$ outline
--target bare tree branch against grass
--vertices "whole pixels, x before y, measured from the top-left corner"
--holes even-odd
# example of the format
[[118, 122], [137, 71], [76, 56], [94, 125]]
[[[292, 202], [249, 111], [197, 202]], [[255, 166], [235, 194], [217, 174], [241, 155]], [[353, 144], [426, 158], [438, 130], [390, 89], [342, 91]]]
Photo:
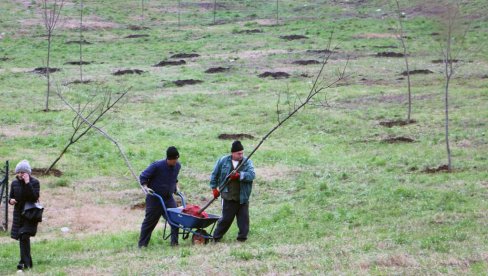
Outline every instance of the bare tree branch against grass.
[[[77, 142], [90, 131], [93, 126], [102, 119], [105, 114], [110, 110], [128, 93], [130, 88], [124, 91], [114, 99], [110, 89], [97, 87], [96, 95], [103, 95], [100, 97], [90, 97], [88, 101], [82, 107], [80, 103], [78, 107], [77, 112], [81, 114], [85, 114], [82, 118], [91, 119], [93, 123], [88, 124], [78, 116], [75, 116], [72, 121], [73, 131], [67, 143], [58, 156], [45, 171], [45, 175], [52, 169], [68, 150], [71, 146]], [[58, 85], [56, 92], [59, 97], [64, 100], [61, 94], [61, 89]]]
[[50, 66], [51, 48], [52, 36], [60, 17], [61, 11], [64, 5], [64, 0], [55, 0], [50, 3], [49, 4], [49, 0], [43, 0], [43, 19], [47, 37], [48, 40], [47, 55], [46, 73], [47, 79], [47, 91], [46, 96], [45, 107], [44, 111], [49, 111], [50, 84]]

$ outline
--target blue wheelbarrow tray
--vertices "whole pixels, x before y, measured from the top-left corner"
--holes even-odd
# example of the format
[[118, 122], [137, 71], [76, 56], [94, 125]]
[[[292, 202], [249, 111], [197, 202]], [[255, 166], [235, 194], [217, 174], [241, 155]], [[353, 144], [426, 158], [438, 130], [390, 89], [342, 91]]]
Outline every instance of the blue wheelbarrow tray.
[[211, 225], [217, 221], [220, 217], [218, 215], [208, 214], [208, 218], [201, 218], [190, 215], [182, 212], [184, 207], [179, 207], [177, 208], [168, 208], [167, 211], [170, 221], [178, 225], [183, 228], [193, 228], [202, 229], [207, 227]]

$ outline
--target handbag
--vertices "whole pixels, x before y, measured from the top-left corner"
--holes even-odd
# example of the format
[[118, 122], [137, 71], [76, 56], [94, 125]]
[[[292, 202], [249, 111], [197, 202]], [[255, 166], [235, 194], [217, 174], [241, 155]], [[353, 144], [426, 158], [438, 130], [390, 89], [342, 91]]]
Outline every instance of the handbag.
[[22, 213], [22, 216], [26, 219], [32, 222], [42, 222], [42, 218], [44, 207], [38, 202], [26, 202], [24, 206], [24, 209]]

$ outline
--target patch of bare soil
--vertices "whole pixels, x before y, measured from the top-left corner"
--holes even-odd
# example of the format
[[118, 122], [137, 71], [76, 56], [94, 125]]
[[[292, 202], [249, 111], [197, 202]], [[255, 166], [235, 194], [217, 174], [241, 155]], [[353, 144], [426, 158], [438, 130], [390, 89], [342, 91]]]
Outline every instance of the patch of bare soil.
[[50, 170], [47, 174], [45, 172], [47, 168], [33, 168], [32, 170], [32, 174], [36, 176], [52, 176], [59, 177], [63, 175], [63, 172], [59, 170], [54, 168]]
[[93, 82], [92, 80], [82, 80], [84, 81], [78, 80], [73, 80], [75, 81], [67, 82], [63, 85], [67, 85], [66, 86], [68, 85], [75, 84], [89, 84]]
[[200, 55], [195, 53], [178, 53], [180, 54], [175, 54], [170, 57], [171, 58], [193, 58], [200, 57]]
[[175, 61], [165, 60], [166, 61], [161, 61], [153, 66], [153, 67], [157, 67], [174, 66], [185, 65], [186, 63], [186, 61], [184, 60], [179, 60]]
[[0, 61], [7, 61], [12, 60], [10, 58], [6, 57], [2, 57], [1, 59], [0, 57]]
[[484, 79], [488, 79], [488, 75], [484, 75], [480, 78]]
[[404, 57], [404, 54], [403, 53], [391, 52], [380, 52], [375, 55], [378, 57]]
[[289, 78], [290, 76], [291, 75], [285, 72], [265, 72], [257, 76], [261, 78], [271, 77], [275, 79], [278, 79]]
[[374, 263], [378, 266], [387, 267], [408, 267], [417, 266], [418, 262], [413, 258], [408, 255], [404, 254], [398, 254], [400, 255], [383, 256], [379, 257]]
[[362, 34], [358, 34], [353, 36], [353, 38], [364, 39], [373, 39], [392, 38], [396, 38], [396, 35], [391, 33], [366, 33]]
[[88, 65], [93, 63], [94, 62], [86, 61], [70, 61], [63, 64], [68, 65]]
[[293, 40], [308, 39], [308, 37], [303, 35], [286, 35], [284, 36], [280, 36], [281, 39], [287, 40], [289, 41]]
[[384, 126], [390, 128], [394, 126], [405, 126], [407, 125], [416, 123], [416, 121], [414, 120], [391, 120], [387, 121], [382, 121], [378, 123], [382, 126]]
[[308, 53], [317, 54], [324, 54], [337, 53], [334, 51], [332, 51], [328, 49], [319, 49], [315, 50], [309, 50], [305, 51]]
[[[433, 71], [426, 69], [416, 69], [418, 70], [413, 70], [409, 71], [410, 76], [411, 75], [418, 74], [430, 74], [434, 73]], [[405, 71], [401, 73], [401, 75], [406, 76], [408, 75], [407, 71]]]
[[132, 34], [130, 35], [129, 35], [123, 38], [129, 39], [136, 38], [150, 37], [149, 36], [148, 34]]
[[399, 47], [397, 46], [391, 45], [388, 45], [384, 46], [374, 46], [374, 48], [383, 49], [396, 49]]
[[203, 83], [203, 81], [201, 80], [187, 79], [183, 79], [185, 80], [177, 80], [172, 82], [177, 86], [180, 87], [187, 85], [193, 85]]
[[45, 75], [49, 70], [49, 73], [52, 73], [61, 71], [61, 69], [59, 68], [52, 68], [42, 67], [38, 67], [33, 70], [29, 72], [39, 74]]
[[208, 69], [204, 72], [207, 73], [220, 73], [225, 72], [230, 70], [230, 68], [228, 67], [213, 67]]
[[[436, 60], [432, 60], [432, 63], [437, 64], [445, 63], [444, 62], [444, 60], [442, 59], [438, 59]], [[457, 59], [452, 59], [451, 61], [452, 63], [456, 63], [460, 61]]]
[[[80, 40], [69, 40], [71, 41], [66, 41], [65, 44], [80, 44]], [[92, 43], [86, 40], [82, 40], [81, 43], [83, 45], [91, 45]]]
[[293, 64], [304, 65], [316, 64], [320, 64], [322, 63], [316, 60], [297, 60], [292, 62]]
[[439, 167], [435, 168], [428, 168], [430, 167], [425, 168], [422, 172], [427, 173], [436, 173], [449, 172], [448, 165], [440, 165]]
[[292, 168], [284, 166], [258, 166], [260, 167], [256, 167], [256, 175], [258, 179], [261, 179], [265, 181], [272, 181], [289, 179], [297, 175], [301, 172], [301, 170], [297, 168]]
[[220, 134], [218, 137], [218, 139], [225, 140], [234, 140], [251, 139], [255, 139], [255, 137], [249, 134], [241, 133], [239, 134]]
[[263, 31], [259, 29], [247, 29], [249, 30], [244, 30], [236, 31], [233, 33], [240, 34], [250, 34], [259, 33], [263, 33]]
[[137, 25], [129, 25], [128, 28], [130, 30], [137, 31], [142, 30], [146, 30], [150, 29], [149, 27]]
[[118, 75], [132, 74], [136, 74], [140, 75], [140, 74], [144, 73], [144, 71], [139, 69], [121, 69], [123, 70], [118, 70], [111, 74], [113, 75], [120, 76]]
[[300, 74], [301, 77], [308, 78], [313, 77], [313, 75], [310, 75], [306, 73], [304, 73]]
[[391, 144], [400, 143], [414, 143], [415, 141], [414, 139], [407, 137], [400, 136], [398, 137], [391, 137], [383, 139], [382, 142]]

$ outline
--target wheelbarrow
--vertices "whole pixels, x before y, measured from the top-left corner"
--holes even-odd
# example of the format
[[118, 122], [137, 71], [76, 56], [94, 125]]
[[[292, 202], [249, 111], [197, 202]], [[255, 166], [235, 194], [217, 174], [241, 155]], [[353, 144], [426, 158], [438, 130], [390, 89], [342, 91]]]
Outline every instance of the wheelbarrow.
[[[220, 218], [221, 216], [209, 214], [207, 218], [202, 218], [193, 216], [182, 212], [186, 205], [186, 201], [184, 196], [179, 190], [176, 194], [181, 198], [182, 206], [175, 208], [166, 208], [163, 198], [151, 189], [147, 189], [147, 193], [158, 198], [161, 203], [167, 219], [166, 220], [163, 232], [163, 239], [167, 240], [171, 235], [170, 231], [166, 234], [168, 224], [179, 228], [178, 235], [182, 235], [183, 240], [187, 240], [192, 233], [192, 244], [206, 244], [214, 238], [212, 234], [216, 223]], [[212, 226], [208, 233], [205, 228]]]

